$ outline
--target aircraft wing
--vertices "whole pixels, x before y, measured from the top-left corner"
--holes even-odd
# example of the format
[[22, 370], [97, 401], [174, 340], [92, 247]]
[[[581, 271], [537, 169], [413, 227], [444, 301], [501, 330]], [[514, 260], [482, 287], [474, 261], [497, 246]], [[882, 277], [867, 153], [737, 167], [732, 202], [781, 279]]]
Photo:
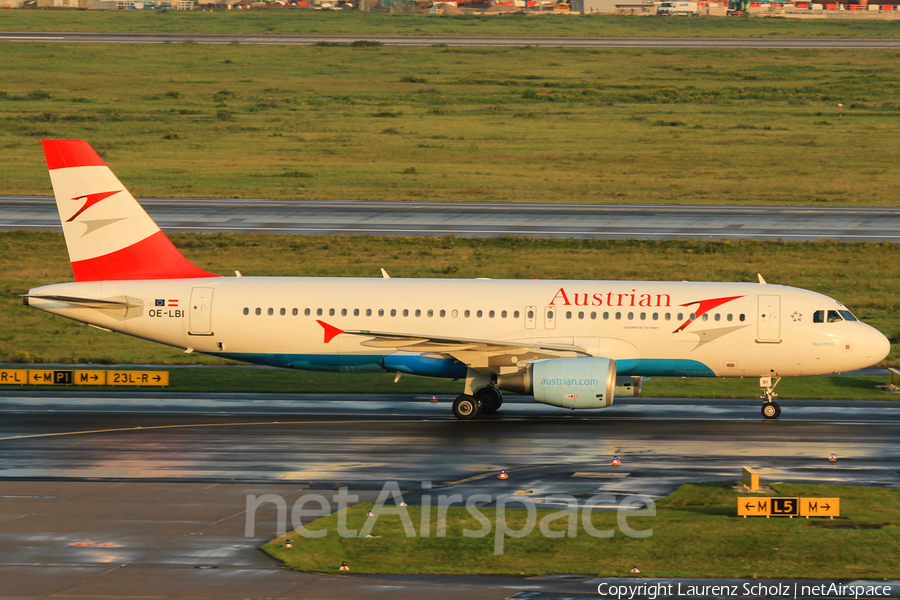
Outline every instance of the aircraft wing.
[[422, 335], [366, 330], [341, 330], [322, 321], [317, 321], [325, 331], [324, 341], [328, 344], [336, 335], [345, 334], [369, 337], [360, 344], [367, 347], [389, 349], [406, 352], [418, 353], [427, 358], [453, 358], [482, 373], [507, 374], [517, 372], [531, 361], [540, 359], [585, 356], [591, 355], [581, 346], [483, 339]]

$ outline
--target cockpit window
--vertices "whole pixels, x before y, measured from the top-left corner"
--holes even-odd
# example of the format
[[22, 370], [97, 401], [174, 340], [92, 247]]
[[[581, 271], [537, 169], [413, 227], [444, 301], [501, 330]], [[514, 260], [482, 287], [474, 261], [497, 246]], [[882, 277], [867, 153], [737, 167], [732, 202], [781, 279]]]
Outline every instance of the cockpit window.
[[846, 310], [840, 310], [838, 311], [843, 318], [848, 321], [858, 321], [858, 320], [850, 311]]
[[830, 310], [828, 312], [828, 323], [839, 322], [843, 320], [841, 316], [838, 311]]
[[823, 310], [819, 310], [814, 312], [813, 317], [813, 322], [816, 323], [823, 323], [825, 318], [825, 311]]

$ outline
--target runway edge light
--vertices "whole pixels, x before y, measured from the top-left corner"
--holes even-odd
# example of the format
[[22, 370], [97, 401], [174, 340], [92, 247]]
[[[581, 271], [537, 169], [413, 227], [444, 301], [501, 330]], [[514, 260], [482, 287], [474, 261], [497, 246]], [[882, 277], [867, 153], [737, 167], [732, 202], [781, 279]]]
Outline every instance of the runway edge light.
[[285, 542], [284, 547], [287, 548], [294, 548], [290, 539], [287, 539]]
[[611, 463], [612, 466], [619, 466], [622, 464], [617, 456], [614, 456]]
[[831, 453], [833, 454], [830, 454], [829, 459], [828, 457], [829, 462], [836, 462], [837, 460], [835, 454]]
[[341, 571], [349, 571], [350, 569], [347, 564], [346, 561], [343, 561], [339, 569]]
[[502, 469], [500, 473], [498, 476], [499, 479], [504, 480], [508, 479], [508, 474], [503, 470]]
[[634, 574], [638, 574], [642, 572], [635, 566], [630, 570], [630, 573]]

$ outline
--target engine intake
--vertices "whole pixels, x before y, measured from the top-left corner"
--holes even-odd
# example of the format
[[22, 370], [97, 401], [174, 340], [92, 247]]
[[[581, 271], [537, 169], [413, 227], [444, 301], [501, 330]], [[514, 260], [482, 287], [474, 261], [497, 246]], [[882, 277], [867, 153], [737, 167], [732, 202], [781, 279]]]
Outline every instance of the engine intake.
[[578, 409], [603, 408], [613, 404], [616, 385], [616, 362], [612, 359], [597, 357], [541, 359], [529, 365], [527, 369], [511, 375], [500, 375], [497, 380], [497, 386], [501, 389], [526, 394], [533, 394], [536, 402], [565, 408]]

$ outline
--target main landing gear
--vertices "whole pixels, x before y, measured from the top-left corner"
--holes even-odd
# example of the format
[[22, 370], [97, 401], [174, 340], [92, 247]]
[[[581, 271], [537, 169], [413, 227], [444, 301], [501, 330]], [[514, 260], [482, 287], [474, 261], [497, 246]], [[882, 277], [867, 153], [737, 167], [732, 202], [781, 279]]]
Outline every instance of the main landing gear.
[[781, 378], [776, 376], [773, 384], [771, 376], [760, 377], [760, 385], [762, 392], [763, 405], [761, 410], [762, 416], [766, 419], [777, 419], [781, 413], [781, 408], [779, 404], [773, 400], [779, 395], [774, 390]]
[[477, 390], [474, 395], [464, 394], [457, 397], [453, 404], [453, 411], [455, 416], [461, 420], [472, 420], [483, 414], [493, 414], [501, 407], [503, 399], [502, 392], [492, 385], [490, 385]]

